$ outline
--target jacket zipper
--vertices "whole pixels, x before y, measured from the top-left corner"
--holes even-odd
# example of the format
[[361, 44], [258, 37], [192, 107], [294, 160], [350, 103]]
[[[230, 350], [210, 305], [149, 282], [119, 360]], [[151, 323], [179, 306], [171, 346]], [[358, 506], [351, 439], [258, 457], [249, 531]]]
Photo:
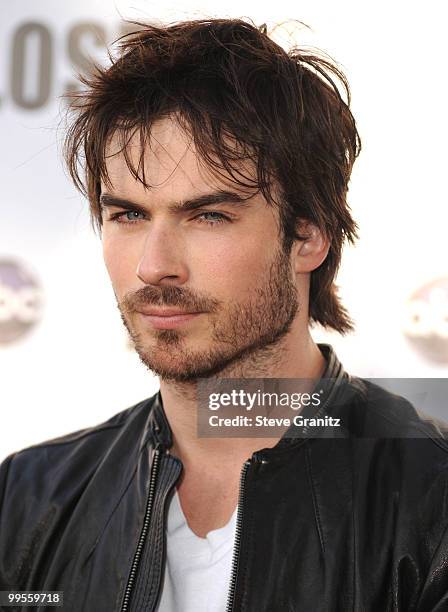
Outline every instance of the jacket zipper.
[[[155, 491], [155, 485], [160, 461], [161, 451], [160, 447], [156, 447], [152, 466], [145, 514], [141, 532], [135, 553], [123, 599], [122, 607], [120, 612], [128, 612], [132, 593], [142, 552], [149, 527]], [[245, 483], [248, 470], [257, 453], [254, 453], [251, 459], [246, 460], [241, 471], [235, 534], [235, 538], [230, 581], [229, 593], [226, 608], [226, 612], [232, 612], [234, 604], [240, 552], [242, 532], [242, 524], [245, 495]]]
[[130, 572], [125, 592], [121, 609], [121, 612], [127, 612], [129, 608], [130, 599], [136, 576], [142, 552], [146, 538], [149, 526], [155, 490], [155, 484], [159, 466], [161, 453], [160, 447], [156, 447], [154, 453], [154, 457], [151, 469], [149, 488], [145, 513], [143, 524]]
[[[155, 484], [159, 466], [161, 453], [161, 447], [157, 446], [154, 451], [154, 457], [151, 472], [148, 495], [143, 525], [135, 553], [123, 599], [122, 607], [120, 612], [128, 612], [130, 600], [142, 552], [149, 527], [155, 491]], [[242, 524], [245, 490], [245, 483], [248, 470], [253, 460], [257, 460], [257, 453], [254, 453], [250, 459], [246, 460], [241, 471], [236, 524], [234, 548], [232, 562], [229, 591], [226, 608], [226, 612], [233, 612], [235, 598], [237, 577], [239, 566], [239, 561], [242, 533]], [[329, 402], [330, 396], [319, 409], [316, 415], [322, 414]], [[307, 433], [306, 425], [303, 429], [303, 434]]]
[[226, 608], [226, 612], [232, 612], [235, 599], [237, 577], [239, 566], [239, 561], [241, 541], [242, 531], [242, 524], [244, 501], [246, 476], [255, 454], [254, 454], [251, 459], [246, 460], [241, 471], [238, 504], [235, 533], [235, 538], [231, 572], [230, 577], [230, 582], [229, 593]]

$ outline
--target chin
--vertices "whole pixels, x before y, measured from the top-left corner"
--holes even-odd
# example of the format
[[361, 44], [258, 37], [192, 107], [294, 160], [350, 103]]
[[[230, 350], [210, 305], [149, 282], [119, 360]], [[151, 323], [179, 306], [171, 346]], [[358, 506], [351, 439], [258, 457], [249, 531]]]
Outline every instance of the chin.
[[179, 360], [167, 360], [150, 358], [140, 355], [139, 356], [141, 361], [151, 372], [163, 380], [179, 382], [190, 382], [198, 378], [205, 377], [207, 373], [196, 367], [190, 362]]
[[189, 351], [183, 345], [181, 349], [179, 344], [177, 352], [175, 346], [176, 342], [173, 338], [173, 344], [162, 348], [158, 347], [153, 349], [147, 347], [143, 350], [137, 346], [135, 348], [142, 363], [152, 372], [163, 380], [181, 382], [191, 382], [199, 378], [206, 378], [215, 375], [224, 369], [229, 364], [229, 357], [220, 352], [210, 353], [204, 348], [201, 352], [196, 345], [194, 352]]

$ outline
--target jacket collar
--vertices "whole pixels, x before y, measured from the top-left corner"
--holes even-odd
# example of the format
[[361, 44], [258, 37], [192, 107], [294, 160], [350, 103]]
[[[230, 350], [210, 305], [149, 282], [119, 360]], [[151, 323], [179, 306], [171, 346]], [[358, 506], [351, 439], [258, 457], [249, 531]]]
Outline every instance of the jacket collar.
[[335, 352], [331, 345], [323, 343], [318, 343], [317, 345], [324, 357], [327, 363], [327, 365], [322, 377], [324, 379], [340, 379], [344, 373], [344, 369]]
[[[349, 380], [350, 378], [338, 358], [332, 346], [325, 343], [318, 343], [317, 345], [324, 357], [327, 364], [324, 372], [321, 378], [316, 385], [316, 389], [324, 390], [327, 405], [331, 402], [336, 395], [342, 383]], [[143, 438], [142, 442], [146, 442], [148, 437], [152, 437], [156, 445], [161, 445], [169, 449], [172, 445], [172, 432], [164, 410], [160, 390], [153, 398], [153, 402], [150, 411], [147, 434]], [[292, 443], [297, 440], [297, 428], [291, 427], [281, 438], [275, 448], [281, 448]], [[312, 416], [310, 410], [304, 409], [302, 412], [303, 416]], [[295, 430], [294, 436], [290, 435], [291, 430]], [[300, 439], [305, 436], [299, 436]], [[311, 407], [311, 411], [315, 410]]]

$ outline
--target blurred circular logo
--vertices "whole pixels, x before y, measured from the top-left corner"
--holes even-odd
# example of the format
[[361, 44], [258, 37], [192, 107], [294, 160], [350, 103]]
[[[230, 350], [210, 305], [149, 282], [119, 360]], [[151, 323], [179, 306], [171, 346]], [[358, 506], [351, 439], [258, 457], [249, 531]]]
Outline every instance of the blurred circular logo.
[[412, 294], [406, 305], [404, 329], [404, 333], [417, 351], [425, 357], [435, 362], [442, 363], [448, 363], [448, 277], [435, 280], [424, 285]]
[[14, 259], [0, 257], [0, 345], [12, 343], [26, 335], [38, 322], [41, 318], [43, 307], [43, 292], [36, 278], [24, 263]]

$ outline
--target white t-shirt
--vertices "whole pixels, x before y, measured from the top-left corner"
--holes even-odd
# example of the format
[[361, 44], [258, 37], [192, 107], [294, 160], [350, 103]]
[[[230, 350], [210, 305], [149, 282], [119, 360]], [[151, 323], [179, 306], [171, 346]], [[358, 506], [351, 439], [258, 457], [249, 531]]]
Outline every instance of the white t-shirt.
[[210, 531], [205, 538], [197, 536], [188, 526], [176, 490], [169, 505], [167, 524], [167, 555], [163, 588], [157, 612], [225, 612], [230, 582], [237, 509], [236, 508], [229, 522], [224, 527]]

